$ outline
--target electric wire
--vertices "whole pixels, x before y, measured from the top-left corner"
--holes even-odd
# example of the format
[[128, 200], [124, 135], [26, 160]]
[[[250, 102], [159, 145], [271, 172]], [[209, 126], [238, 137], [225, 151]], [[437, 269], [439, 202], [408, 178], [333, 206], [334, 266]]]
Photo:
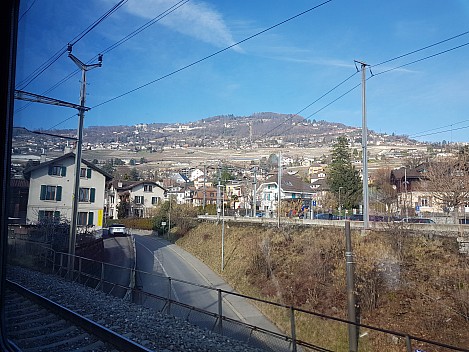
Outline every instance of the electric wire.
[[[185, 4], [191, 0], [180, 0], [180, 1], [156, 16], [152, 19], [136, 29], [118, 41], [107, 48], [101, 51], [103, 55], [108, 53], [132, 38], [159, 21]], [[47, 94], [55, 89], [70, 79], [75, 75], [80, 72], [80, 69], [75, 69], [75, 70], [62, 79], [56, 83], [51, 87], [45, 91], [40, 94], [43, 95]], [[33, 103], [30, 102], [15, 110], [15, 113], [21, 112]], [[95, 56], [86, 62], [88, 64], [94, 60], [99, 56], [95, 54]]]
[[[469, 34], [469, 30], [465, 32], [461, 33], [432, 44], [426, 46], [412, 51], [404, 54], [399, 55], [393, 58], [386, 60], [374, 65], [370, 65], [370, 68], [379, 66], [396, 60], [416, 53], [441, 44], [460, 37]], [[372, 74], [372, 76], [367, 78], [367, 80], [374, 76], [393, 71], [406, 66], [428, 59], [465, 46], [469, 43], [467, 43], [462, 45], [431, 55], [391, 69], [380, 72], [376, 74]], [[307, 119], [311, 119], [310, 118], [339, 100], [360, 86], [360, 84], [358, 84], [340, 96], [324, 106], [307, 117]], [[259, 138], [262, 139], [281, 126], [290, 120], [285, 120], [274, 128], [260, 136]], [[334, 87], [333, 89], [310, 104], [307, 107], [311, 106], [318, 101], [328, 94], [337, 87]], [[355, 73], [340, 84], [340, 85], [346, 81], [354, 76], [358, 72], [358, 68]], [[290, 131], [294, 127], [293, 125], [283, 132], [284, 133]], [[305, 110], [306, 108], [292, 116], [292, 118], [297, 115], [301, 112]]]
[[[464, 126], [440, 131], [426, 133], [416, 134], [409, 137], [413, 138], [419, 138], [434, 135], [440, 134], [444, 133], [457, 131], [469, 128], [469, 124], [468, 126]], [[468, 121], [467, 119], [466, 121]], [[462, 123], [461, 121], [460, 123]]]
[[22, 20], [24, 16], [28, 13], [33, 6], [37, 0], [33, 0], [29, 6], [20, 16], [18, 20], [18, 23]]
[[447, 42], [465, 35], [469, 34], [469, 30], [465, 32], [461, 33], [453, 36], [449, 38], [444, 39], [440, 41], [426, 46], [422, 48], [418, 49], [412, 51], [395, 57], [384, 61], [374, 65], [369, 66], [371, 67], [375, 67], [394, 61], [399, 59], [416, 53], [427, 49], [441, 44]]
[[270, 130], [263, 134], [262, 136], [258, 137], [258, 139], [262, 139], [264, 138], [277, 129], [289, 121], [290, 121], [308, 108], [310, 107], [323, 98], [345, 83], [357, 74], [359, 72], [355, 72], [325, 93], [311, 103], [306, 106], [296, 113]]
[[286, 23], [307, 13], [317, 9], [323, 6], [328, 3], [334, 0], [327, 0], [319, 4], [304, 11], [289, 18], [254, 34], [244, 39], [206, 56], [203, 58], [182, 67], [158, 78], [126, 92], [107, 100], [92, 107], [95, 108], [106, 104], [121, 98], [137, 91], [173, 75], [209, 59], [234, 47], [256, 37], [262, 34]]
[[120, 2], [115, 5], [104, 14], [97, 19], [97, 20], [76, 36], [69, 43], [58, 50], [52, 57], [47, 60], [37, 68], [29, 75], [24, 79], [16, 85], [16, 89], [23, 90], [44, 72], [62, 56], [67, 50], [68, 44], [72, 45], [72, 46], [76, 44], [101, 23], [126, 3], [129, 0], [120, 0]]
[[410, 136], [418, 135], [424, 133], [435, 131], [441, 129], [449, 127], [453, 127], [453, 125], [461, 124], [462, 123], [469, 122], [469, 119], [464, 120], [439, 127], [434, 128], [426, 130], [416, 133]]

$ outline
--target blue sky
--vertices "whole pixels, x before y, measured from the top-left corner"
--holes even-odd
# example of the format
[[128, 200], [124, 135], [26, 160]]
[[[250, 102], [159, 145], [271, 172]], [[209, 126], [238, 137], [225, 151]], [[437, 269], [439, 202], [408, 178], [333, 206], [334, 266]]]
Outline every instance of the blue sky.
[[[266, 111], [295, 114], [356, 72], [354, 60], [364, 61], [372, 66], [367, 72], [367, 111], [368, 127], [378, 132], [420, 136], [417, 140], [467, 142], [469, 128], [469, 44], [469, 33], [424, 50], [381, 65], [377, 64], [469, 31], [469, 2], [464, 0], [432, 1], [422, 0], [370, 1], [332, 0], [298, 17], [219, 54], [163, 79], [158, 79], [324, 2], [321, 1], [255, 0], [195, 1], [191, 0], [139, 34], [104, 55], [103, 66], [88, 72], [86, 105], [93, 108], [86, 113], [85, 126], [104, 125], [128, 125], [159, 122], [187, 122], [222, 114], [246, 115]], [[51, 66], [24, 88], [19, 84], [38, 67], [119, 1], [115, 0], [60, 1], [48, 0], [24, 0], [21, 4], [18, 42], [17, 87], [41, 95], [77, 68], [65, 53]], [[180, 0], [130, 0], [73, 46], [73, 53], [85, 63], [178, 2]], [[304, 117], [361, 127], [361, 87], [332, 102], [361, 82], [361, 75], [357, 73], [341, 86], [299, 114]], [[75, 110], [33, 103], [24, 108], [25, 102], [16, 101], [15, 125], [32, 129], [77, 128]], [[79, 104], [80, 75], [77, 74], [45, 95]], [[379, 73], [462, 45], [458, 49], [385, 73]], [[120, 98], [106, 102], [154, 80], [158, 81]]]

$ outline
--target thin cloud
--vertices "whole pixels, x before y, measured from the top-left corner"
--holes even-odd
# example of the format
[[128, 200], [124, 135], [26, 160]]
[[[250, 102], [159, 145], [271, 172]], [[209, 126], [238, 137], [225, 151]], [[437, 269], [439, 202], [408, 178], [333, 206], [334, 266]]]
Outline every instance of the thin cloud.
[[[233, 37], [221, 14], [207, 4], [202, 2], [198, 2], [190, 1], [182, 6], [172, 13], [161, 20], [159, 24], [163, 25], [175, 31], [221, 48], [235, 44]], [[125, 9], [132, 14], [143, 18], [150, 19], [174, 5], [178, 1], [158, 0], [141, 0], [129, 2]], [[241, 51], [240, 47], [233, 47], [234, 50]]]

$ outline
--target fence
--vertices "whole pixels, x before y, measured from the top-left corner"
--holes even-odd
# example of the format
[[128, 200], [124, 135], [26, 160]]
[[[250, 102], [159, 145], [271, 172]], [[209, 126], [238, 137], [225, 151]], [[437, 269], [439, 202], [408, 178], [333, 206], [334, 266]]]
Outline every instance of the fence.
[[[68, 254], [56, 252], [44, 245], [24, 240], [9, 239], [9, 259], [11, 263], [24, 265], [36, 269], [41, 268], [112, 295], [129, 299], [136, 303], [186, 320], [200, 327], [243, 342], [267, 351], [349, 351], [348, 328], [352, 324], [359, 328], [359, 351], [376, 351], [380, 350], [413, 352], [419, 350], [428, 352], [441, 351], [469, 351], [468, 349], [453, 346], [424, 339], [403, 333], [352, 322], [342, 319], [300, 309], [248, 296], [153, 273], [149, 273], [76, 256], [73, 271], [67, 268]], [[230, 300], [242, 300], [257, 307], [275, 320], [280, 327], [289, 333], [282, 333], [243, 322], [231, 308]], [[135, 277], [135, 287], [110, 281], [109, 277]], [[151, 282], [157, 293], [145, 292], [138, 283]], [[193, 303], [192, 297], [205, 297], [198, 303]]]

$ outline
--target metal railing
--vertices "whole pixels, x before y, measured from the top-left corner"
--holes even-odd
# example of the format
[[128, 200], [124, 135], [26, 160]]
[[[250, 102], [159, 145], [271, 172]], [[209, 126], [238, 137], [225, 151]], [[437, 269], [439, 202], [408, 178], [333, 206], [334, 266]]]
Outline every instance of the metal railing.
[[[49, 271], [112, 295], [130, 298], [134, 302], [163, 313], [182, 318], [200, 327], [268, 351], [348, 351], [348, 327], [351, 323], [359, 328], [359, 351], [375, 351], [380, 350], [413, 352], [419, 350], [428, 352], [443, 351], [469, 351], [468, 349], [437, 342], [403, 333], [359, 323], [350, 322], [343, 319], [301, 309], [208, 286], [193, 283], [162, 275], [140, 271], [82, 257], [75, 256], [73, 269], [70, 273], [67, 267], [68, 254], [54, 251], [41, 244], [21, 240], [10, 244], [9, 259], [11, 263]], [[232, 312], [230, 300], [241, 300], [256, 307], [265, 314], [275, 320], [280, 328], [289, 333], [281, 333], [248, 323]], [[108, 274], [113, 271], [123, 273], [119, 276], [137, 275], [135, 288], [110, 281]], [[211, 304], [189, 304], [181, 294], [175, 294], [176, 290], [180, 292], [192, 292], [192, 296], [203, 297], [212, 296]], [[147, 292], [141, 289], [138, 284], [143, 277], [152, 282], [158, 293]]]

